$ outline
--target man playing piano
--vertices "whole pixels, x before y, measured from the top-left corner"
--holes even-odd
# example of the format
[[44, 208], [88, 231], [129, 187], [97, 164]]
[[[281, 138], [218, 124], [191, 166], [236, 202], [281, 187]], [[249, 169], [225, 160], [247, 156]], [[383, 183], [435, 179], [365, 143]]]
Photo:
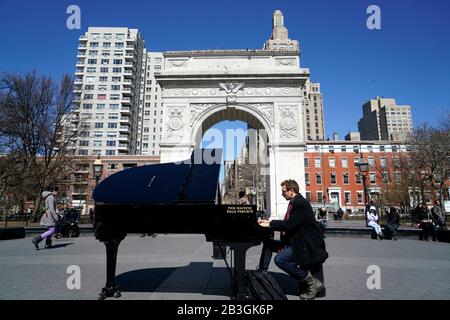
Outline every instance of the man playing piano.
[[322, 269], [322, 265], [328, 256], [325, 246], [325, 242], [315, 219], [314, 213], [310, 204], [299, 192], [299, 187], [295, 180], [286, 180], [281, 183], [283, 197], [290, 201], [288, 207], [284, 220], [273, 220], [271, 221], [262, 219], [258, 220], [259, 225], [263, 227], [269, 227], [275, 231], [281, 231], [287, 245], [283, 250], [278, 253], [274, 260], [276, 265], [292, 277], [300, 282], [300, 287], [306, 285], [306, 292], [300, 294], [300, 299], [312, 300], [324, 287], [323, 283], [313, 276], [310, 271]]

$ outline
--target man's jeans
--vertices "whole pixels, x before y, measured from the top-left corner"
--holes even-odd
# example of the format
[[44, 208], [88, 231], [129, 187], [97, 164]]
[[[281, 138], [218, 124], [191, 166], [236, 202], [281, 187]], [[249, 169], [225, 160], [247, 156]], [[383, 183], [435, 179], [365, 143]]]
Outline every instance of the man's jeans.
[[277, 254], [274, 260], [277, 266], [288, 274], [293, 278], [301, 281], [307, 278], [308, 272], [301, 269], [293, 259], [293, 254], [292, 247], [289, 246]]

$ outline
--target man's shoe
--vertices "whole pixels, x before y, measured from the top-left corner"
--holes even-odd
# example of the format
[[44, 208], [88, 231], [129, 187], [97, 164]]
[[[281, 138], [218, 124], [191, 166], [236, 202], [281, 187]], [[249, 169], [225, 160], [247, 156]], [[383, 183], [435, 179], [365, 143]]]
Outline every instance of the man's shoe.
[[307, 277], [302, 281], [305, 282], [307, 286], [306, 291], [305, 293], [301, 294], [300, 295], [300, 299], [307, 300], [312, 300], [316, 297], [319, 292], [320, 291], [324, 289], [324, 285], [309, 272], [308, 273]]
[[32, 239], [32, 243], [33, 243], [37, 251], [38, 249], [39, 251], [39, 244], [43, 239], [40, 235]]

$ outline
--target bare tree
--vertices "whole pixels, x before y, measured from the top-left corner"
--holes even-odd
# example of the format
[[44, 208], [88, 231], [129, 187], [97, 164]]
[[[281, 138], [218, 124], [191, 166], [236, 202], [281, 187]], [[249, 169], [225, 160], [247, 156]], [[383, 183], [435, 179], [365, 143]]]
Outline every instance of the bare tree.
[[66, 118], [70, 117], [73, 93], [73, 79], [66, 74], [59, 83], [55, 83], [50, 77], [38, 77], [34, 71], [23, 76], [15, 74], [3, 74], [0, 78], [0, 138], [4, 159], [15, 164], [8, 176], [2, 177], [2, 187], [3, 193], [12, 194], [20, 194], [22, 199], [34, 199], [36, 210], [40, 203], [40, 194], [50, 185], [57, 184], [69, 177], [73, 171], [71, 147], [76, 136], [76, 130], [68, 130]]
[[438, 192], [442, 200], [446, 192], [446, 187], [448, 183], [448, 178], [450, 174], [450, 130], [445, 128], [445, 123], [443, 123], [442, 129], [438, 128], [432, 128], [425, 123], [418, 127], [414, 132], [409, 143], [411, 147], [410, 155], [411, 159], [409, 167], [411, 178], [411, 182], [418, 188], [422, 200], [426, 199], [426, 192]]

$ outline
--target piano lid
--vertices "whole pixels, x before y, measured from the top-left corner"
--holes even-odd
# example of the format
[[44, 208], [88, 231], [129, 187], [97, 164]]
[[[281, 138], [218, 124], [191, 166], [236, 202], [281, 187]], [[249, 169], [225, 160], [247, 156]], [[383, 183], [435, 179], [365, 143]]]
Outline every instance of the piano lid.
[[163, 204], [186, 203], [203, 203], [214, 204], [217, 196], [217, 189], [222, 153], [222, 149], [195, 149], [192, 154], [190, 159], [182, 162], [148, 165], [123, 170], [112, 175], [101, 182], [93, 191], [93, 198], [96, 204]]

